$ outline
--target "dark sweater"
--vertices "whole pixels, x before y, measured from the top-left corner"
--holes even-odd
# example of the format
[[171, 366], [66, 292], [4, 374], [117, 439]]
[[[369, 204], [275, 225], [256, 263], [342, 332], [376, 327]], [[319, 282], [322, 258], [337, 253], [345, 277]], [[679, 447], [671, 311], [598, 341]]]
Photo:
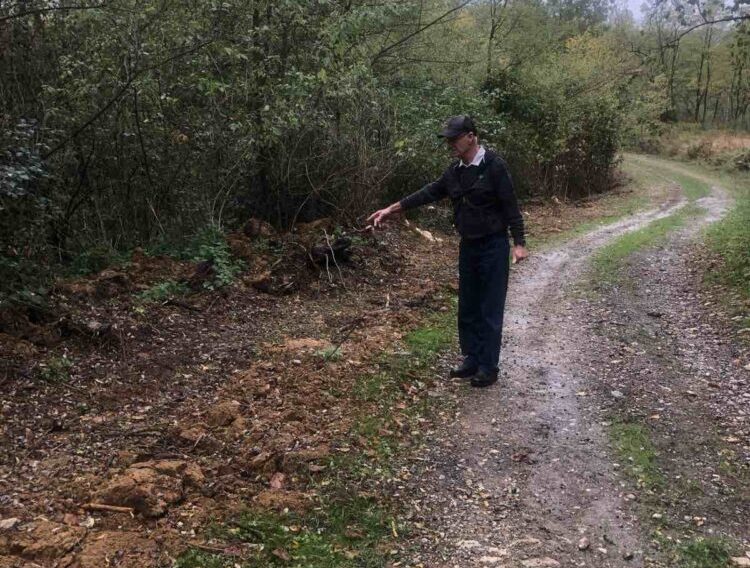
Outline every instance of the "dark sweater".
[[461, 166], [458, 160], [448, 167], [437, 181], [431, 183], [400, 201], [401, 207], [406, 210], [434, 202], [446, 197], [450, 198], [453, 205], [455, 226], [462, 238], [473, 239], [501, 232], [506, 234], [509, 228], [515, 245], [525, 245], [523, 218], [516, 199], [511, 177], [506, 164], [501, 157], [491, 150], [486, 150], [483, 163], [478, 166]]

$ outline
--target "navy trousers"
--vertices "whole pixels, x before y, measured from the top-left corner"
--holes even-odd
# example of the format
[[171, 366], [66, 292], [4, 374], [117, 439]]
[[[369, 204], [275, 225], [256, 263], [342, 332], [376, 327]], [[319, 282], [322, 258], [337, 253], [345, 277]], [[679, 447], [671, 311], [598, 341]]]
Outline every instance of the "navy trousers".
[[476, 239], [462, 239], [460, 244], [459, 261], [459, 297], [458, 326], [460, 347], [466, 362], [489, 374], [498, 372], [502, 336], [503, 318], [508, 282], [510, 245], [506, 234], [498, 233]]

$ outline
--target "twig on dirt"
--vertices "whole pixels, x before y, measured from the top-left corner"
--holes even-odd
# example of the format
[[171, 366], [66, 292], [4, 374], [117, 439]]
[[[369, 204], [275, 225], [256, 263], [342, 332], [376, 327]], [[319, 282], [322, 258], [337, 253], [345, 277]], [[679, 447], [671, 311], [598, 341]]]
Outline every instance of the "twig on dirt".
[[125, 347], [125, 342], [124, 342], [122, 329], [118, 328], [118, 332], [119, 338], [120, 339], [119, 343], [122, 359], [123, 361], [127, 361], [127, 359]]
[[[331, 254], [331, 257], [337, 269], [343, 288], [348, 291], [347, 287], [344, 281], [343, 275], [341, 270], [336, 259], [334, 250], [333, 249], [327, 232], [325, 229], [323, 230], [326, 242]], [[326, 268], [328, 269], [327, 255], [326, 257]], [[330, 279], [330, 273], [329, 276]]]
[[199, 312], [202, 310], [195, 306], [189, 304], [185, 302], [172, 298], [163, 302], [163, 305], [171, 305], [179, 307], [195, 312]]
[[[305, 253], [310, 261], [314, 266], [315, 262], [309, 250], [301, 244], [291, 239], [290, 243], [295, 245], [301, 248]], [[282, 259], [280, 259], [275, 263], [273, 264], [271, 268], [275, 267]]]
[[328, 275], [329, 283], [332, 283], [333, 281], [331, 274], [329, 270], [329, 262], [327, 254], [325, 257], [325, 267], [327, 275]]
[[326, 354], [323, 359], [323, 363], [324, 363], [331, 359], [338, 352], [340, 348], [343, 344], [359, 326], [363, 323], [365, 319], [364, 317], [360, 317], [343, 327], [342, 331], [346, 330], [346, 332], [342, 339], [335, 345], [333, 350]]
[[191, 542], [190, 545], [191, 546], [204, 551], [208, 552], [221, 554], [239, 557], [243, 554], [239, 554], [230, 547], [226, 548], [197, 543]]
[[106, 435], [111, 436], [117, 436], [126, 437], [130, 436], [153, 435], [163, 435], [163, 431], [153, 429], [151, 426], [147, 428], [143, 428], [127, 431], [114, 432], [110, 432]]
[[206, 313], [210, 312], [214, 305], [218, 300], [218, 299], [222, 296], [216, 295], [209, 305], [208, 308], [207, 307], [205, 311]]
[[101, 511], [105, 511], [123, 513], [127, 513], [134, 517], [134, 509], [131, 507], [118, 506], [110, 505], [99, 503], [87, 503], [81, 507], [86, 510]]
[[205, 436], [205, 433], [201, 433], [191, 448], [191, 452], [194, 451], [199, 444]]

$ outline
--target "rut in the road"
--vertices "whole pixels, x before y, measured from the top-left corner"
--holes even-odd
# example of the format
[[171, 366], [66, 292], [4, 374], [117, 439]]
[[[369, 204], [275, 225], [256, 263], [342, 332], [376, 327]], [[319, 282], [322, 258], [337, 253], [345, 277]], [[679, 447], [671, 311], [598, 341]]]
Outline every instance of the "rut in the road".
[[[579, 401], [586, 396], [587, 382], [595, 379], [595, 369], [589, 368], [587, 340], [580, 323], [584, 316], [565, 295], [566, 289], [578, 279], [592, 253], [618, 236], [676, 212], [686, 202], [679, 200], [595, 231], [534, 258], [513, 275], [505, 326], [507, 340], [503, 352], [503, 381], [490, 390], [470, 392], [440, 445], [432, 449], [427, 461], [430, 465], [418, 482], [423, 495], [415, 505], [425, 511], [424, 524], [433, 529], [432, 538], [424, 537], [418, 561], [429, 567], [594, 565], [602, 567], [643, 566], [643, 539], [633, 504], [629, 501], [609, 453], [606, 433], [595, 410], [587, 410]], [[715, 219], [723, 208], [723, 194], [718, 192], [705, 204], [710, 211], [704, 222]]]

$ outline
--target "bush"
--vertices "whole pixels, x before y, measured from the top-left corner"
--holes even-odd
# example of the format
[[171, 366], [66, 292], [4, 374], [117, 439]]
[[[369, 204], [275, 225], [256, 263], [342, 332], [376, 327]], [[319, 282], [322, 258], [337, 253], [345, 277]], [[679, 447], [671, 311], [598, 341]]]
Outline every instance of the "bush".
[[[498, 133], [500, 147], [504, 149], [518, 188], [523, 194], [577, 198], [605, 191], [611, 187], [622, 131], [625, 112], [614, 88], [602, 89], [596, 87], [599, 75], [605, 72], [612, 54], [598, 39], [585, 36], [575, 42], [570, 42], [568, 51], [547, 64], [530, 69], [517, 69], [498, 73], [484, 85], [494, 108], [508, 125]], [[607, 57], [599, 55], [594, 59], [590, 51], [595, 54], [606, 53]], [[582, 67], [581, 60], [590, 62]]]

